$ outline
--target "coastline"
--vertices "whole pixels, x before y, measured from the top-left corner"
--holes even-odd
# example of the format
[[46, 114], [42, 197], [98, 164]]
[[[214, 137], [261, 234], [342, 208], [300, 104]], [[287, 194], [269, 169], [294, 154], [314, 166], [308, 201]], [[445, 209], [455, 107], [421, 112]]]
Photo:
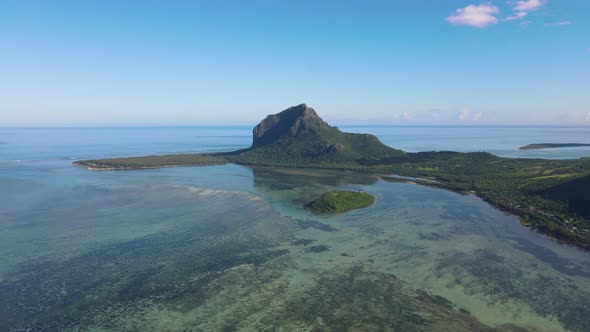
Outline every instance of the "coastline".
[[162, 168], [185, 167], [206, 166], [223, 165], [228, 163], [222, 162], [214, 163], [216, 162], [206, 163], [184, 164], [173, 165], [153, 166], [141, 166], [127, 167], [129, 166], [123, 167], [96, 167], [90, 166], [79, 161], [74, 161], [76, 162], [72, 162], [73, 165], [86, 168], [92, 171], [115, 171], [138, 170], [158, 169]]
[[450, 191], [462, 195], [474, 195], [491, 206], [509, 215], [516, 217], [521, 225], [534, 230], [537, 233], [548, 237], [560, 243], [570, 245], [585, 251], [590, 251], [590, 246], [580, 244], [572, 239], [563, 237], [556, 236], [556, 234], [544, 230], [538, 227], [533, 223], [526, 220], [528, 212], [512, 208], [498, 203], [476, 191], [475, 190], [467, 191], [452, 187], [438, 181], [434, 182], [426, 179], [420, 179], [412, 180], [390, 177], [392, 176], [380, 176], [381, 179], [388, 182], [395, 182], [412, 184]]
[[590, 147], [590, 144], [586, 143], [533, 143], [535, 144], [530, 144], [520, 147], [519, 150], [533, 150], [548, 149], [571, 148], [586, 147]]
[[436, 177], [433, 179], [425, 179], [416, 177], [408, 178], [395, 177], [395, 175], [402, 176], [402, 175], [387, 173], [382, 169], [356, 165], [336, 167], [328, 164], [322, 165], [281, 165], [270, 163], [259, 163], [261, 164], [237, 162], [229, 160], [226, 162], [215, 162], [191, 164], [133, 167], [92, 167], [80, 161], [72, 162], [73, 165], [85, 167], [92, 171], [110, 171], [143, 170], [178, 167], [213, 166], [217, 165], [232, 164], [248, 166], [262, 167], [302, 169], [320, 169], [338, 171], [343, 171], [373, 174], [384, 181], [406, 183], [430, 187], [438, 189], [451, 191], [463, 195], [474, 195], [481, 199], [488, 204], [501, 211], [509, 214], [517, 218], [520, 224], [526, 227], [534, 229], [538, 233], [547, 236], [560, 243], [574, 246], [583, 250], [590, 251], [590, 246], [581, 243], [575, 240], [575, 237], [570, 237], [558, 236], [561, 234], [546, 230], [528, 219], [530, 216], [534, 221], [535, 216], [525, 211], [504, 205], [497, 202], [487, 196], [476, 190], [463, 190], [446, 184], [444, 180]]

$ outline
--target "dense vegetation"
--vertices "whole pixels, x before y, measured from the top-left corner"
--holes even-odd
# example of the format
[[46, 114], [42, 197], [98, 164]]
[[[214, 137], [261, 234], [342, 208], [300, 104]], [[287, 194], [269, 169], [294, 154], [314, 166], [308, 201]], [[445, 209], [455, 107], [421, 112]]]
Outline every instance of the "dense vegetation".
[[[588, 192], [590, 185], [590, 158], [571, 160], [514, 159], [502, 158], [486, 153], [427, 152], [412, 154], [392, 162], [391, 171], [396, 174], [434, 180], [437, 183], [416, 181], [425, 185], [440, 186], [456, 191], [473, 193], [502, 209], [520, 216], [523, 223], [562, 240], [590, 249], [590, 196]], [[384, 177], [388, 180], [399, 180], [391, 177]]]
[[148, 156], [137, 157], [115, 158], [78, 161], [73, 164], [87, 167], [91, 169], [131, 169], [154, 168], [177, 166], [211, 165], [226, 163], [226, 160], [214, 156], [199, 154], [178, 154], [174, 155]]
[[[301, 104], [274, 115], [270, 115], [253, 129], [253, 145], [247, 149], [227, 153], [211, 154], [154, 156], [80, 161], [75, 163], [94, 169], [128, 169], [191, 165], [221, 164], [227, 162], [256, 165], [336, 169], [399, 175], [421, 178], [413, 181], [421, 184], [441, 187], [460, 192], [473, 193], [499, 208], [518, 215], [523, 223], [562, 240], [590, 249], [590, 158], [575, 160], [554, 160], [501, 158], [488, 153], [428, 152], [408, 153], [385, 146], [374, 135], [344, 133], [323, 121], [311, 108]], [[399, 181], [398, 178], [383, 176], [388, 181]]]
[[404, 152], [390, 148], [381, 144], [375, 136], [343, 133], [338, 131], [315, 134], [299, 139], [283, 139], [275, 143], [256, 148], [243, 150], [237, 153], [223, 155], [234, 162], [249, 164], [307, 164], [330, 163], [354, 163], [359, 159], [368, 157], [404, 155]]
[[524, 146], [520, 147], [520, 150], [541, 149], [552, 148], [579, 147], [590, 147], [590, 144], [578, 143], [540, 143], [538, 144], [531, 144]]
[[316, 213], [324, 214], [325, 213], [340, 213], [370, 206], [375, 202], [375, 197], [365, 192], [341, 191], [331, 191], [323, 194], [320, 197], [306, 205], [307, 208]]

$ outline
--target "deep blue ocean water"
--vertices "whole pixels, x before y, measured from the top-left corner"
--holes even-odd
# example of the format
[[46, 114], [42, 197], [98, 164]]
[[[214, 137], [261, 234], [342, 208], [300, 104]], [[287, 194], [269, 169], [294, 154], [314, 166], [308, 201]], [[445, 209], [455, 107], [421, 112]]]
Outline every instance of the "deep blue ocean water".
[[[216, 127], [133, 127], [89, 128], [0, 128], [0, 163], [12, 163], [47, 160], [74, 159], [153, 154], [182, 153], [209, 151], [227, 151], [248, 147], [251, 142], [251, 126], [218, 126]], [[486, 151], [501, 156], [511, 157], [564, 159], [590, 156], [590, 147], [519, 151], [518, 147], [533, 143], [590, 143], [590, 127], [470, 127], [400, 126], [341, 126], [342, 131], [375, 134], [387, 145], [410, 152], [444, 150], [465, 152], [474, 151]]]

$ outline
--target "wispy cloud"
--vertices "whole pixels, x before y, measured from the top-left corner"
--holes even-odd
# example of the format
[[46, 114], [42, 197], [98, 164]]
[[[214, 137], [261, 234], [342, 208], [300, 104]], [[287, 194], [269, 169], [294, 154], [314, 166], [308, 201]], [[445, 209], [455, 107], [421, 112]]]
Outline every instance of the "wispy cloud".
[[483, 113], [474, 111], [468, 108], [464, 108], [459, 114], [458, 112], [457, 118], [459, 121], [466, 122], [477, 122], [481, 120], [483, 116]]
[[[462, 109], [458, 109], [454, 107], [446, 108], [426, 110], [422, 111], [398, 112], [386, 119], [380, 120], [386, 123], [417, 125], [575, 125], [581, 125], [585, 126], [590, 125], [590, 110], [586, 109], [560, 110], [546, 111], [542, 112], [536, 111], [499, 112], [488, 109], [484, 111], [480, 111], [475, 108], [466, 107]], [[370, 123], [378, 123], [374, 121]]]
[[546, 1], [540, 0], [522, 0], [520, 1], [516, 1], [514, 8], [515, 11], [523, 12], [527, 12], [539, 9], [540, 8], [546, 4]]
[[452, 24], [470, 26], [480, 28], [484, 28], [490, 25], [498, 23], [498, 19], [495, 15], [499, 14], [500, 10], [495, 6], [487, 4], [483, 4], [479, 5], [469, 5], [463, 8], [460, 8], [455, 11], [455, 15], [451, 15], [445, 19]]
[[400, 124], [453, 124], [453, 119], [442, 111], [440, 110], [425, 110], [427, 111], [422, 111], [406, 112], [396, 113], [388, 120], [393, 123]]
[[[512, 9], [514, 13], [501, 19], [499, 8], [495, 6], [490, 2], [478, 5], [473, 4], [455, 10], [455, 14], [447, 17], [446, 19], [450, 24], [469, 26], [480, 28], [485, 28], [491, 25], [499, 23], [501, 21], [522, 21], [518, 24], [523, 28], [531, 24], [530, 13], [539, 9], [547, 5], [548, 0], [520, 0], [516, 1], [508, 1], [507, 3]], [[543, 24], [546, 26], [569, 26], [573, 22], [565, 20], [563, 21], [550, 22]]]
[[524, 18], [528, 15], [528, 12], [518, 12], [513, 15], [506, 17], [506, 21], [520, 20]]
[[553, 22], [545, 23], [545, 26], [565, 26], [570, 25], [573, 23], [570, 21], [561, 21], [557, 22]]
[[414, 115], [412, 113], [408, 112], [402, 112], [404, 113], [395, 114], [393, 115], [393, 119], [391, 119], [395, 122], [406, 122], [411, 121], [414, 117]]
[[522, 0], [512, 3], [514, 12], [513, 15], [509, 16], [504, 19], [506, 21], [512, 21], [524, 19], [529, 13], [529, 12], [537, 10], [545, 5], [546, 5], [547, 1], [541, 0]]

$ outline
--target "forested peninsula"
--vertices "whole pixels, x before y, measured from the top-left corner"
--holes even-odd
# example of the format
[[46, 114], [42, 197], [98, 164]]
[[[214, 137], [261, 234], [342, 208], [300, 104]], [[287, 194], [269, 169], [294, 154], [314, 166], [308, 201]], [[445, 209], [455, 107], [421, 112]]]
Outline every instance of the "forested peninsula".
[[185, 166], [208, 165], [231, 163], [262, 166], [319, 168], [377, 173], [386, 181], [409, 181], [392, 175], [415, 177], [411, 181], [417, 184], [440, 187], [462, 193], [474, 194], [495, 206], [520, 217], [521, 222], [555, 238], [590, 250], [590, 158], [571, 160], [554, 160], [502, 158], [485, 152], [463, 153], [447, 151], [409, 153], [386, 146], [375, 135], [346, 133], [324, 122], [311, 107], [301, 104], [267, 117], [254, 128], [251, 148], [231, 152], [203, 154], [189, 154], [101, 159], [77, 161], [73, 163], [94, 170], [117, 170]]
[[521, 150], [547, 149], [557, 148], [578, 147], [590, 147], [590, 144], [582, 143], [538, 143], [534, 144], [530, 144], [519, 148]]

